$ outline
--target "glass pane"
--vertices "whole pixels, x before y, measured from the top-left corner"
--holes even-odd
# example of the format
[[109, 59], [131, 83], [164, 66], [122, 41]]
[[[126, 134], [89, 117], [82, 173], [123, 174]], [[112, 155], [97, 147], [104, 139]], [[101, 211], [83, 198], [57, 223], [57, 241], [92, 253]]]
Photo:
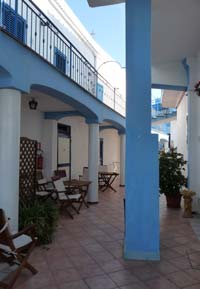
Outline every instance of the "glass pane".
[[65, 164], [69, 164], [70, 162], [70, 139], [68, 138], [59, 136], [58, 141], [58, 165]]

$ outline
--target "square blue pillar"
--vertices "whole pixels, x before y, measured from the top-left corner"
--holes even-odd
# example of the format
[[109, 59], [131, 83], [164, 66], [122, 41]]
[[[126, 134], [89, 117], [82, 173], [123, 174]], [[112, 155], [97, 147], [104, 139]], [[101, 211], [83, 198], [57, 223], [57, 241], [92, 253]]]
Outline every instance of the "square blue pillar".
[[125, 208], [126, 212], [125, 235], [124, 254], [126, 259], [155, 260], [159, 260], [160, 256], [159, 249], [159, 199], [158, 182], [159, 178], [158, 169], [158, 140], [157, 135], [151, 135], [151, 0], [126, 0], [126, 45], [127, 89], [127, 105], [126, 128], [126, 190], [125, 194], [126, 202]]

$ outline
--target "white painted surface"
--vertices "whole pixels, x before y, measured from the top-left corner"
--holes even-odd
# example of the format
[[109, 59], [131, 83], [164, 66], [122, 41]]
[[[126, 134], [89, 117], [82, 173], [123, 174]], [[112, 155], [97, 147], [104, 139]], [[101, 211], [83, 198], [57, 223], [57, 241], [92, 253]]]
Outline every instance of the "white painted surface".
[[188, 148], [189, 170], [189, 184], [191, 189], [195, 191], [197, 195], [193, 198], [194, 202], [193, 209], [200, 212], [200, 201], [199, 203], [200, 195], [200, 179], [199, 175], [200, 169], [200, 125], [199, 127], [200, 119], [200, 98], [192, 91], [196, 82], [200, 80], [200, 58], [187, 59], [190, 66], [190, 90], [188, 94]]
[[186, 86], [186, 74], [183, 66], [180, 60], [179, 62], [170, 62], [162, 64], [156, 64], [152, 65], [152, 83], [155, 84], [173, 85], [176, 86]]
[[114, 129], [107, 129], [100, 132], [100, 138], [103, 138], [103, 144], [104, 148], [103, 157], [103, 164], [108, 166], [108, 170], [111, 171], [115, 170], [115, 171], [119, 173], [120, 171], [120, 138], [118, 134], [118, 131]]
[[199, 176], [200, 168], [200, 125], [199, 127], [200, 119], [200, 99], [194, 91], [194, 86], [200, 78], [200, 58], [197, 57], [188, 59], [188, 63], [190, 66], [190, 85], [187, 97], [185, 95], [178, 107], [177, 112], [177, 121], [172, 123], [171, 129], [172, 137], [175, 146], [177, 146], [179, 152], [183, 153], [186, 160], [188, 160], [188, 170], [189, 188], [196, 192], [196, 195], [193, 199], [193, 210], [200, 212], [200, 180]]
[[44, 120], [44, 128], [43, 135], [42, 148], [44, 152], [44, 175], [48, 177], [51, 177], [53, 174], [54, 170], [57, 170], [57, 121], [53, 120]]
[[171, 136], [171, 142], [173, 147], [177, 147], [178, 140], [177, 139], [177, 120], [173, 120], [175, 121], [171, 121], [171, 126], [170, 130]]
[[187, 96], [185, 95], [179, 105], [177, 109], [177, 120], [171, 122], [171, 138], [173, 142], [175, 147], [177, 147], [177, 150], [178, 152], [183, 154], [184, 155], [184, 159], [187, 160], [188, 158], [188, 154], [187, 149], [188, 151], [187, 144]]
[[10, 89], [1, 89], [0, 92], [0, 185], [0, 207], [4, 209], [6, 214], [10, 219], [11, 229], [17, 231], [18, 227], [18, 215], [19, 193], [19, 167], [20, 133], [20, 121], [21, 99], [21, 94], [19, 91]]
[[71, 152], [72, 172], [72, 176], [70, 177], [78, 179], [80, 174], [81, 176], [83, 173], [83, 167], [87, 167], [88, 165], [88, 126], [85, 122], [85, 119], [81, 117], [67, 117], [60, 120], [59, 123], [62, 123], [71, 126], [71, 135], [72, 139], [71, 148]]
[[95, 123], [93, 124], [89, 124], [89, 134], [88, 153], [88, 179], [92, 182], [89, 187], [88, 198], [89, 203], [94, 203], [98, 202], [98, 176], [99, 156], [99, 124]]
[[30, 97], [24, 95], [22, 96], [21, 115], [21, 135], [22, 137], [26, 137], [37, 141], [40, 142], [42, 141], [43, 133], [44, 114], [40, 111], [38, 109], [36, 110], [30, 110], [28, 102], [30, 101]]
[[120, 135], [120, 185], [123, 186], [125, 185], [125, 134], [121, 134], [123, 135]]

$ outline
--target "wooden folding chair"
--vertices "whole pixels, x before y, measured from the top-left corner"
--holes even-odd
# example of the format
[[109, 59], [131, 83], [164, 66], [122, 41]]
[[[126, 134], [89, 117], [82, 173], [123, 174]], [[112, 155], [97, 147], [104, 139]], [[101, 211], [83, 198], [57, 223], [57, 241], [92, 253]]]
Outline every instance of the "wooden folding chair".
[[82, 195], [79, 193], [75, 194], [71, 194], [70, 195], [71, 191], [67, 191], [63, 182], [61, 179], [59, 179], [54, 181], [53, 182], [53, 183], [55, 187], [55, 192], [56, 190], [58, 200], [60, 204], [61, 209], [65, 209], [65, 210], [69, 216], [73, 219], [73, 215], [71, 213], [68, 209], [68, 208], [72, 208], [78, 215], [79, 213], [79, 209], [77, 209], [73, 204], [79, 202], [77, 203], [83, 202]]
[[57, 177], [58, 177], [64, 181], [67, 181], [68, 180], [67, 175], [65, 170], [55, 170], [54, 172], [54, 176]]
[[36, 275], [37, 271], [28, 261], [29, 257], [36, 244], [37, 239], [34, 235], [34, 226], [30, 226], [25, 228], [21, 231], [17, 233], [12, 235], [9, 229], [9, 225], [8, 221], [5, 216], [3, 209], [0, 209], [0, 259], [2, 263], [7, 263], [10, 267], [16, 265], [16, 269], [10, 273], [5, 280], [0, 281], [0, 287], [7, 289], [11, 289], [19, 276], [22, 270], [25, 268], [29, 270]]
[[49, 181], [45, 178], [41, 179], [37, 181], [37, 186], [36, 195], [37, 197], [45, 200], [49, 198], [53, 199], [51, 200], [56, 200], [56, 196], [57, 197], [55, 193], [54, 192], [54, 186], [52, 181]]

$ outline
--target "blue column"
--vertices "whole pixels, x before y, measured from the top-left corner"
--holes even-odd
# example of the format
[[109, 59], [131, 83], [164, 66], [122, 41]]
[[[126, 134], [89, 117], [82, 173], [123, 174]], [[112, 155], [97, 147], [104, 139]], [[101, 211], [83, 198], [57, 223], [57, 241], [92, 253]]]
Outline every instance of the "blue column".
[[151, 0], [126, 0], [126, 40], [127, 94], [126, 142], [126, 204], [125, 245], [124, 249], [125, 259], [157, 260], [160, 258], [159, 251], [159, 204], [158, 181], [158, 140], [156, 135], [151, 135]]

